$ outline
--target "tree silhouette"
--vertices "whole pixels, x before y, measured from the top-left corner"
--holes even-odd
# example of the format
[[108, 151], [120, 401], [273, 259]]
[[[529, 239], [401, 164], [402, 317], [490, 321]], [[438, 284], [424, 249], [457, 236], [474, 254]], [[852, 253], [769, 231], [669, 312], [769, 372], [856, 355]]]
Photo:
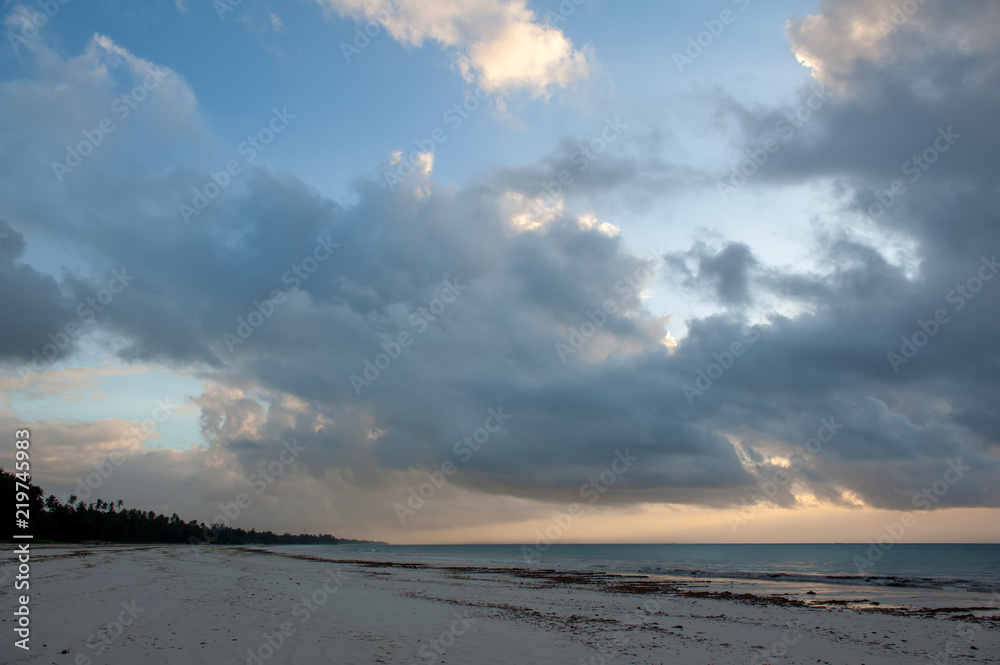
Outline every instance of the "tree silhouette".
[[[71, 495], [64, 504], [51, 494], [45, 499], [43, 489], [28, 482], [30, 522], [35, 539], [66, 542], [180, 543], [201, 544], [329, 544], [370, 542], [340, 539], [328, 534], [285, 534], [277, 535], [270, 531], [247, 531], [222, 524], [209, 525], [193, 520], [185, 522], [175, 512], [171, 517], [133, 508], [125, 509], [122, 499], [110, 502], [99, 498], [88, 506], [84, 500]], [[3, 502], [15, 503], [16, 476], [0, 467], [0, 494]], [[13, 540], [11, 533], [3, 533], [0, 540]]]

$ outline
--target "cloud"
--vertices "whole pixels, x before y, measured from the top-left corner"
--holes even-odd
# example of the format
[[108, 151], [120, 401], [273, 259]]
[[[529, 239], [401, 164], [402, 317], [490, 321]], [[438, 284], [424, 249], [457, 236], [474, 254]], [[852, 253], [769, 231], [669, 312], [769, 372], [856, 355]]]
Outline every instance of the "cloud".
[[[725, 392], [726, 407], [712, 415], [714, 424], [756, 452], [743, 461], [748, 472], [765, 481], [774, 475], [773, 459], [789, 457], [791, 441], [808, 435], [804, 427], [794, 434], [787, 427], [806, 416], [817, 423], [824, 407], [847, 425], [799, 477], [801, 496], [786, 491], [774, 500], [794, 506], [802, 496], [884, 508], [914, 509], [913, 497], [939, 479], [960, 458], [973, 467], [947, 495], [953, 505], [996, 506], [1000, 425], [988, 404], [1000, 397], [993, 372], [1000, 364], [993, 340], [1000, 332], [995, 285], [989, 266], [1000, 249], [993, 158], [1000, 147], [1000, 136], [995, 123], [1000, 55], [981, 27], [994, 25], [995, 6], [977, 2], [959, 9], [931, 2], [884, 34], [877, 27], [893, 10], [893, 3], [843, 1], [823, 3], [820, 14], [792, 24], [790, 34], [797, 53], [805, 56], [818, 78], [840, 91], [761, 167], [749, 187], [812, 186], [823, 192], [831, 210], [811, 220], [814, 238], [807, 268], [765, 264], [741, 242], [710, 247], [700, 243], [666, 258], [673, 283], [718, 303], [773, 322], [752, 355], [748, 352], [711, 391]], [[735, 145], [761, 145], [788, 111], [784, 108], [747, 108], [722, 94], [713, 101], [738, 129]], [[921, 340], [929, 319], [940, 310], [948, 320], [906, 365], [891, 364], [889, 353], [900, 354], [905, 338]], [[709, 318], [694, 322], [680, 350], [710, 338]], [[981, 268], [991, 281], [969, 300], [961, 292], [979, 286]], [[773, 316], [775, 302], [793, 306], [787, 316]], [[754, 393], [732, 392], [741, 379]], [[895, 182], [898, 194], [886, 196]]]
[[547, 96], [554, 88], [564, 88], [588, 76], [590, 67], [587, 52], [577, 49], [560, 29], [540, 22], [525, 0], [476, 0], [412, 2], [405, 0], [318, 0], [323, 6], [355, 20], [379, 21], [399, 43], [420, 47], [427, 40], [434, 41], [452, 52], [455, 63], [465, 78], [499, 95], [524, 89], [533, 96]]
[[[473, 520], [517, 520], [579, 498], [579, 489], [626, 449], [641, 459], [602, 500], [609, 506], [665, 503], [731, 507], [748, 496], [831, 417], [844, 426], [777, 502], [791, 507], [807, 502], [912, 509], [911, 494], [941, 477], [953, 459], [972, 467], [947, 496], [947, 506], [1000, 506], [996, 369], [1000, 311], [987, 288], [956, 312], [945, 295], [979, 269], [981, 253], [1000, 250], [992, 160], [997, 148], [994, 88], [963, 82], [949, 98], [921, 95], [906, 85], [893, 65], [858, 70], [849, 81], [872, 95], [833, 100], [813, 119], [815, 130], [790, 142], [762, 168], [755, 183], [833, 182], [831, 197], [841, 205], [827, 225], [817, 225], [810, 269], [767, 264], [751, 243], [696, 244], [658, 265], [632, 252], [607, 219], [586, 213], [587, 196], [668, 193], [710, 183], [701, 173], [634, 148], [645, 140], [638, 132], [597, 161], [535, 224], [518, 220], [586, 137], [568, 137], [538, 163], [490, 172], [462, 187], [436, 184], [429, 162], [394, 192], [365, 179], [354, 183], [350, 203], [333, 202], [291, 175], [249, 165], [238, 186], [230, 187], [190, 225], [176, 211], [210, 175], [168, 152], [136, 152], [129, 142], [109, 141], [62, 184], [46, 171], [68, 141], [105, 114], [119, 76], [128, 81], [137, 68], [100, 67], [106, 56], [130, 64], [129, 53], [106, 41], [72, 60], [49, 54], [40, 79], [0, 85], [0, 208], [11, 242], [0, 269], [21, 274], [41, 320], [59, 325], [74, 280], [57, 281], [24, 261], [24, 243], [56, 237], [73, 246], [88, 275], [133, 265], [136, 280], [103, 324], [128, 340], [120, 360], [196, 371], [207, 387], [196, 399], [206, 449], [173, 454], [134, 450], [117, 474], [123, 492], [167, 505], [207, 503], [204, 520], [291, 438], [306, 447], [300, 462], [276, 490], [275, 521], [308, 505], [335, 516], [330, 523], [396, 526], [392, 506], [408, 486], [457, 456], [455, 444], [480, 427], [490, 408], [511, 414], [511, 420], [468, 460], [421, 519], [436, 529]], [[880, 179], [890, 182], [943, 116], [974, 139], [960, 144], [874, 224], [884, 235], [859, 233], [857, 211]], [[176, 78], [132, 118], [164, 144], [210, 145], [195, 99], [181, 78]], [[714, 304], [714, 312], [687, 320], [688, 335], [665, 347], [671, 318], [650, 313], [641, 294], [664, 276]], [[897, 375], [885, 355], [943, 306], [954, 320]], [[414, 21], [415, 34], [466, 47], [484, 40], [455, 37], [468, 27]], [[739, 126], [747, 139], [782, 113], [767, 109], [743, 110]], [[682, 392], [716, 363], [730, 365], [696, 401]], [[31, 322], [13, 319], [3, 332], [12, 340], [36, 338]], [[895, 260], [891, 232], [911, 242], [914, 266]], [[338, 244], [328, 260], [310, 262], [320, 241]], [[927, 70], [933, 84], [946, 85], [950, 64]], [[780, 315], [769, 304], [778, 296], [800, 307]], [[77, 459], [70, 456], [58, 479], [72, 479]], [[460, 284], [457, 297], [445, 304], [444, 283]], [[723, 358], [737, 341], [747, 349], [730, 363]], [[469, 502], [483, 509], [474, 519], [458, 509]], [[990, 56], [979, 55], [973, 66], [987, 72]], [[568, 357], [557, 349], [583, 339]]]
[[996, 54], [999, 48], [995, 36], [1000, 28], [1000, 7], [989, 0], [976, 0], [958, 5], [927, 0], [823, 0], [819, 13], [802, 19], [789, 21], [788, 34], [794, 51], [800, 62], [812, 68], [815, 76], [823, 83], [843, 88], [855, 72], [866, 66], [884, 67], [931, 57], [955, 57]]
[[[0, 291], [0, 306], [10, 319], [19, 323], [5, 328], [0, 334], [0, 360], [15, 360], [26, 361], [32, 359], [32, 351], [41, 350], [43, 346], [50, 343], [48, 334], [60, 332], [75, 316], [70, 300], [65, 295], [56, 279], [16, 260], [24, 253], [25, 241], [23, 234], [13, 229], [7, 221], [0, 219], [0, 281], [4, 286]], [[59, 350], [58, 355], [64, 355], [71, 350], [67, 348]]]
[[715, 300], [727, 305], [745, 305], [751, 302], [750, 283], [750, 273], [758, 264], [749, 246], [742, 243], [730, 243], [717, 252], [713, 252], [703, 243], [698, 243], [695, 247], [686, 252], [671, 253], [664, 258], [675, 274], [682, 276], [684, 286], [691, 287], [698, 285], [711, 286]]

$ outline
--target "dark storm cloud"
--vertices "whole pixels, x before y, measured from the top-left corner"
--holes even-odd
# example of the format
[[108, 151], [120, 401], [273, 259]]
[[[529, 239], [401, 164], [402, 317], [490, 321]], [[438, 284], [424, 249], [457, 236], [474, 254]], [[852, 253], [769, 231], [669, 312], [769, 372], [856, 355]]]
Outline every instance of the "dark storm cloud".
[[744, 305], [750, 303], [751, 295], [749, 287], [750, 272], [758, 265], [750, 247], [742, 243], [729, 243], [721, 251], [714, 253], [703, 243], [698, 243], [690, 251], [673, 253], [664, 257], [667, 265], [674, 274], [682, 278], [682, 284], [689, 289], [697, 285], [711, 287], [713, 298], [726, 305]]
[[[62, 188], [0, 184], [21, 228], [63, 233], [96, 268], [135, 265], [136, 281], [106, 323], [129, 339], [123, 357], [197, 369], [221, 390], [200, 396], [202, 432], [212, 448], [248, 470], [277, 455], [290, 437], [305, 445], [300, 468], [321, 483], [336, 475], [338, 487], [389, 488], [399, 472], [432, 470], [457, 456], [454, 445], [482, 425], [489, 409], [502, 409], [511, 419], [462, 465], [452, 484], [497, 495], [563, 500], [627, 449], [640, 459], [607, 502], [673, 501], [720, 506], [735, 505], [776, 467], [769, 460], [806, 444], [830, 418], [840, 426], [801, 475], [815, 496], [838, 503], [851, 491], [873, 506], [910, 508], [910, 491], [940, 478], [952, 459], [971, 466], [947, 498], [947, 505], [1000, 506], [996, 416], [1000, 278], [956, 311], [948, 292], [977, 273], [982, 253], [1000, 253], [994, 167], [984, 159], [997, 134], [987, 113], [994, 93], [969, 82], [951, 85], [947, 94], [924, 94], [901, 77], [902, 63], [842, 73], [862, 94], [837, 96], [762, 169], [754, 185], [834, 177], [845, 194], [845, 223], [816, 237], [816, 272], [769, 266], [747, 244], [699, 245], [667, 257], [672, 280], [716, 301], [725, 312], [687, 321], [689, 335], [674, 349], [663, 345], [666, 321], [647, 312], [639, 293], [656, 278], [649, 261], [635, 257], [618, 237], [561, 211], [526, 232], [510, 221], [526, 207], [508, 192], [544, 197], [545, 184], [573, 165], [573, 150], [589, 137], [570, 139], [539, 165], [493, 173], [463, 188], [445, 188], [418, 173], [392, 193], [371, 182], [357, 182], [352, 205], [334, 204], [289, 175], [253, 168], [188, 226], [176, 209], [207, 176], [204, 172], [137, 167], [128, 184], [112, 178], [104, 161], [95, 161]], [[964, 135], [958, 144], [874, 225], [904, 231], [917, 246], [919, 274], [915, 277], [850, 225], [874, 189], [897, 178], [904, 161], [950, 123]], [[607, 154], [577, 176], [580, 192], [609, 193], [715, 185], [686, 169], [628, 150]], [[885, 355], [943, 307], [952, 320], [897, 374]], [[37, 303], [55, 324], [62, 310], [56, 284], [23, 266]], [[756, 128], [772, 128], [784, 109], [740, 112], [746, 140], [757, 140]], [[323, 243], [339, 245], [304, 278], [297, 272]], [[782, 316], [765, 310], [760, 303], [777, 297], [798, 309]], [[60, 145], [37, 128], [32, 151], [57, 150]], [[457, 295], [429, 317], [426, 313], [449, 282]], [[26, 134], [37, 98], [17, 99]], [[684, 386], [703, 386], [715, 363], [723, 370], [691, 400]], [[981, 54], [969, 53], [974, 71], [992, 73]], [[34, 334], [24, 323], [9, 333], [27, 339]], [[261, 325], [238, 332], [256, 311]], [[957, 61], [928, 74], [962, 71]], [[392, 352], [404, 332], [412, 342]]]
[[[994, 406], [1000, 398], [999, 374], [1000, 296], [994, 258], [1000, 251], [1000, 207], [996, 197], [998, 134], [998, 50], [977, 23], [996, 26], [996, 7], [977, 2], [983, 13], [955, 11], [943, 3], [928, 3], [917, 17], [890, 35], [879, 49], [850, 42], [853, 32], [837, 30], [839, 23], [879, 17], [889, 4], [853, 1], [823, 3], [823, 22], [792, 24], [793, 42], [816, 65], [825, 83], [837, 91], [756, 172], [747, 187], [810, 182], [820, 177], [834, 182], [843, 204], [841, 224], [820, 232], [816, 239], [817, 274], [804, 274], [748, 262], [702, 244], [667, 258], [677, 282], [700, 293], [713, 290], [720, 304], [734, 304], [733, 291], [722, 288], [724, 273], [756, 300], [777, 294], [807, 311], [790, 318], [774, 318], [761, 343], [737, 362], [713, 389], [727, 404], [711, 416], [716, 426], [748, 429], [747, 443], [773, 449], [767, 439], [804, 442], [809, 430], [800, 423], [835, 413], [845, 427], [810, 465], [824, 480], [810, 483], [816, 492], [846, 487], [876, 506], [912, 508], [912, 491], [934, 482], [959, 458], [971, 468], [948, 493], [947, 506], [999, 505], [996, 418]], [[747, 109], [724, 97], [718, 107], [740, 130], [735, 143], [753, 149], [775, 135], [774, 128], [796, 108]], [[914, 275], [886, 257], [900, 239], [910, 243]], [[704, 269], [706, 259], [727, 267], [728, 273]], [[958, 47], [941, 36], [961, 34], [965, 37]], [[695, 407], [709, 409], [708, 393]], [[697, 323], [690, 337], [707, 334]], [[938, 311], [947, 323], [933, 323]], [[766, 464], [756, 471], [766, 478]]]
[[[55, 278], [19, 261], [25, 249], [25, 237], [4, 220], [0, 218], [0, 285], [0, 309], [4, 314], [5, 323], [0, 330], [0, 360], [30, 360], [34, 352], [51, 343], [48, 335], [60, 333], [77, 315], [72, 309], [73, 303], [63, 292]], [[63, 356], [72, 349], [68, 347], [59, 351], [59, 356]]]

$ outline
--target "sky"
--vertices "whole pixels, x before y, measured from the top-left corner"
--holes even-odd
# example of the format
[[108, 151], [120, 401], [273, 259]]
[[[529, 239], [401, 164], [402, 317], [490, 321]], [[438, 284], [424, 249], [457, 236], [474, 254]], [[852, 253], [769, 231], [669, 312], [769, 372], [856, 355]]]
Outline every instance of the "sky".
[[207, 523], [408, 543], [533, 543], [543, 534], [562, 542], [1000, 542], [1000, 264], [1000, 194], [995, 156], [1000, 148], [1000, 5], [986, 0], [947, 4], [941, 0], [722, 0], [700, 3], [490, 0], [159, 0], [7, 0], [0, 6], [0, 432], [31, 429], [34, 481], [58, 497], [111, 500]]

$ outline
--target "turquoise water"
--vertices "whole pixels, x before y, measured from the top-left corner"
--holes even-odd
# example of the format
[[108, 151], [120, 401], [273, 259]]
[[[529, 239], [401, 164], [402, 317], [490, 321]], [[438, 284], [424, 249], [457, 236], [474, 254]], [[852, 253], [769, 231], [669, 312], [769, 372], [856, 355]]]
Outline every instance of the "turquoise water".
[[881, 598], [895, 604], [978, 606], [1000, 606], [1000, 545], [930, 544], [896, 544], [884, 551], [867, 544], [613, 545], [553, 544], [545, 551], [514, 545], [372, 546], [284, 546], [269, 549], [287, 552], [303, 552], [330, 558], [548, 568], [646, 574], [700, 586], [725, 587], [743, 591], [803, 595], [808, 591], [837, 598]]

